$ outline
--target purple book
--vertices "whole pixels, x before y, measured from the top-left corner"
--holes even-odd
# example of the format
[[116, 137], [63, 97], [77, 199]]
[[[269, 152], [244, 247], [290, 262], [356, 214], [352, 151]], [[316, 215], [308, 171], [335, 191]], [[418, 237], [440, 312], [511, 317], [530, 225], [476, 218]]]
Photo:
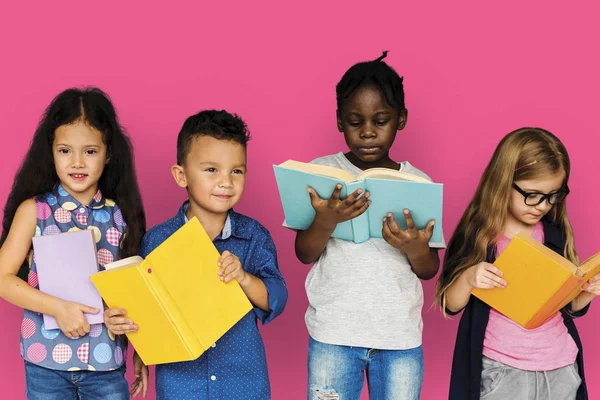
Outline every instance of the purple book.
[[[100, 310], [98, 314], [85, 314], [89, 324], [103, 323], [103, 303], [100, 295], [88, 276], [98, 272], [95, 244], [91, 230], [80, 231], [35, 237], [32, 239], [40, 291], [67, 301], [77, 302]], [[55, 319], [48, 315], [43, 315], [45, 330], [59, 329]]]

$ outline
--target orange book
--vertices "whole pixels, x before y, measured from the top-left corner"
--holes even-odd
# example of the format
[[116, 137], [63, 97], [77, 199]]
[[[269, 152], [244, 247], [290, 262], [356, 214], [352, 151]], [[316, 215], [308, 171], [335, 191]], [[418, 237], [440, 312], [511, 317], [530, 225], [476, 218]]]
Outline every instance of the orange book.
[[482, 289], [473, 289], [472, 294], [526, 329], [537, 328], [558, 311], [573, 300], [581, 291], [582, 285], [600, 271], [600, 252], [585, 260], [579, 267], [524, 233], [521, 233], [514, 237], [506, 248], [493, 264], [502, 271], [507, 284], [506, 288]]

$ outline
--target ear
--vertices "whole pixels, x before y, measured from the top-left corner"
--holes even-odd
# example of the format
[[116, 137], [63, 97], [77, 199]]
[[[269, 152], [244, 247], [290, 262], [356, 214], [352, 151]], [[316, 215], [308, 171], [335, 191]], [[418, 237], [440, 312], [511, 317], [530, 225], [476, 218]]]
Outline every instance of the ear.
[[405, 126], [407, 121], [408, 111], [409, 110], [405, 109], [401, 111], [398, 118], [398, 129], [396, 130], [400, 130], [404, 129]]
[[187, 181], [185, 173], [184, 167], [181, 166], [176, 164], [171, 167], [171, 171], [176, 183], [179, 187], [186, 188], [187, 188]]
[[343, 128], [342, 123], [340, 111], [338, 108], [336, 111], [336, 113], [337, 127], [339, 132], [343, 132]]

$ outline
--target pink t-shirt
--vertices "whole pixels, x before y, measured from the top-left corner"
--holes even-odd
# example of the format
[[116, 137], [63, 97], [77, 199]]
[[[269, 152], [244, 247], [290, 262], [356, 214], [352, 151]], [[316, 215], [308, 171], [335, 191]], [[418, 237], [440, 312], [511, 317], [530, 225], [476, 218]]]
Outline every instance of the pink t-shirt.
[[[519, 325], [493, 309], [491, 309], [483, 346], [483, 355], [494, 360], [518, 369], [530, 371], [548, 371], [570, 365], [576, 360], [578, 349], [573, 339], [569, 334], [564, 324], [562, 314], [558, 312], [537, 328], [528, 330]], [[543, 225], [539, 223], [535, 226], [532, 237], [543, 244], [544, 241]], [[503, 235], [497, 242], [497, 256], [503, 251], [511, 240]]]

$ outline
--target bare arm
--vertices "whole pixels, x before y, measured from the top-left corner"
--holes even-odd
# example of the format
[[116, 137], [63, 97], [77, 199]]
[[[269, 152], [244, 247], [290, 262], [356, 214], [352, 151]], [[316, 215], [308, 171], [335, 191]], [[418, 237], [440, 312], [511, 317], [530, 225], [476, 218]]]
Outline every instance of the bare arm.
[[0, 297], [19, 307], [55, 317], [60, 328], [64, 333], [74, 337], [86, 335], [90, 329], [83, 313], [96, 313], [100, 310], [75, 303], [64, 301], [53, 296], [48, 295], [32, 287], [17, 276], [20, 267], [27, 257], [31, 247], [32, 238], [35, 234], [36, 220], [36, 206], [34, 200], [27, 200], [21, 204], [17, 210], [7, 238], [0, 250]]

